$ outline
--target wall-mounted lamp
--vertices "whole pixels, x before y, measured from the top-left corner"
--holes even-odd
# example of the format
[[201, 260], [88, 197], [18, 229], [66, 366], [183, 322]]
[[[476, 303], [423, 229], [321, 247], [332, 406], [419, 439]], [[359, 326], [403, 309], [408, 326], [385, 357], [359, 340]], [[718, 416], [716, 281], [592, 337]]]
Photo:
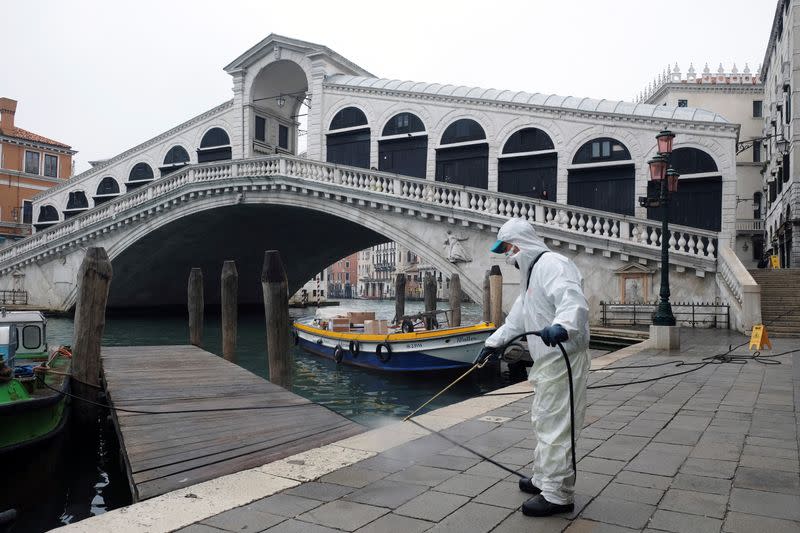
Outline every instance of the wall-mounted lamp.
[[278, 107], [282, 108], [285, 105], [286, 99], [282, 94], [277, 97], [276, 96], [276, 100]]

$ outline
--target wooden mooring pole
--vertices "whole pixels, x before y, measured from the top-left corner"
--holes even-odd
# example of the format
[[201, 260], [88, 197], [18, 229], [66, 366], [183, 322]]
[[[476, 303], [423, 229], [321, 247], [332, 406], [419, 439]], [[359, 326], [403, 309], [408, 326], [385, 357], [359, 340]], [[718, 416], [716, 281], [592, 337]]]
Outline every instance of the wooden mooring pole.
[[265, 252], [261, 278], [266, 324], [268, 361], [269, 365], [269, 377], [270, 381], [288, 390], [291, 388], [292, 355], [289, 348], [289, 338], [288, 283], [286, 274], [280, 254], [277, 250], [269, 250]]
[[405, 295], [406, 279], [405, 274], [401, 273], [396, 274], [395, 287], [395, 314], [393, 322], [396, 324], [400, 324], [402, 322], [402, 318], [405, 314]]
[[[73, 356], [71, 373], [73, 378], [72, 389], [80, 397], [95, 400], [100, 386], [101, 362], [101, 345], [105, 322], [105, 313], [110, 285], [113, 275], [113, 270], [105, 249], [101, 247], [92, 247], [87, 250], [79, 271], [77, 281], [78, 296], [76, 305], [72, 346]], [[96, 418], [97, 412], [95, 407], [85, 402], [74, 402], [76, 418], [80, 424], [92, 424]]]
[[461, 308], [462, 292], [459, 274], [452, 274], [450, 279], [449, 296], [449, 302], [451, 310], [450, 327], [457, 327], [461, 325]]
[[188, 280], [188, 304], [189, 326], [189, 336], [190, 344], [200, 347], [202, 347], [204, 312], [203, 276], [201, 268], [192, 268]]
[[232, 260], [224, 261], [221, 276], [221, 315], [222, 337], [222, 346], [223, 358], [228, 361], [236, 362], [236, 350], [238, 327], [238, 273], [235, 262]]
[[433, 273], [427, 272], [424, 279], [424, 299], [425, 313], [432, 313], [426, 316], [425, 319], [426, 329], [433, 329], [433, 324], [435, 320], [435, 316], [433, 313], [437, 307], [437, 284], [436, 279]]
[[482, 322], [491, 322], [491, 302], [490, 279], [490, 272], [491, 271], [487, 270], [484, 277], [483, 284]]
[[491, 303], [490, 310], [490, 318], [496, 327], [500, 327], [504, 322], [502, 306], [502, 274], [499, 266], [494, 264], [491, 268], [489, 277], [490, 293], [490, 299]]

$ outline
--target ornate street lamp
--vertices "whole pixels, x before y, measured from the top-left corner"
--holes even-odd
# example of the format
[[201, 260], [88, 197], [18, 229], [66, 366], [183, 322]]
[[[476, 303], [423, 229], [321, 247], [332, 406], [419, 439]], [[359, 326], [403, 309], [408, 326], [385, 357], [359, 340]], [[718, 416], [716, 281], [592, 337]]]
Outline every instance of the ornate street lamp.
[[668, 130], [663, 130], [656, 137], [658, 144], [658, 155], [648, 162], [650, 171], [650, 178], [660, 187], [659, 204], [662, 209], [661, 254], [661, 275], [660, 300], [653, 316], [653, 324], [657, 326], [676, 326], [676, 321], [669, 300], [670, 295], [669, 278], [669, 232], [668, 228], [669, 208], [669, 195], [677, 191], [679, 173], [669, 166], [669, 161], [672, 150], [672, 145], [675, 134]]

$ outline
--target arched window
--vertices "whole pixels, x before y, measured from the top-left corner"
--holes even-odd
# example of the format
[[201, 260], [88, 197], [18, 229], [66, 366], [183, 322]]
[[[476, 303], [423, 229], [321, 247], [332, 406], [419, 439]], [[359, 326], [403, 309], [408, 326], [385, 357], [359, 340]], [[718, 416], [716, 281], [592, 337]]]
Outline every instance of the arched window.
[[102, 204], [120, 194], [120, 189], [116, 180], [112, 177], [104, 177], [98, 185], [94, 200], [95, 206]]
[[370, 168], [370, 131], [366, 116], [360, 109], [353, 107], [348, 107], [339, 111], [332, 119], [327, 137], [327, 162], [365, 168]]
[[126, 190], [129, 191], [145, 185], [154, 180], [154, 173], [151, 167], [147, 163], [141, 162], [135, 165], [131, 170], [126, 186]]
[[64, 213], [64, 218], [65, 220], [81, 213], [89, 208], [88, 201], [86, 194], [82, 191], [69, 192], [68, 201]]
[[426, 178], [428, 138], [426, 134], [424, 125], [420, 119], [412, 113], [404, 112], [394, 116], [385, 124], [379, 144], [379, 170], [422, 178]]
[[167, 175], [175, 171], [188, 164], [190, 160], [188, 152], [181, 146], [177, 145], [171, 148], [166, 155], [163, 164], [159, 169], [162, 177]]
[[[670, 157], [670, 164], [680, 175], [678, 191], [670, 195], [670, 223], [717, 231], [721, 230], [722, 188], [722, 180], [714, 159], [705, 151], [690, 147], [680, 147], [674, 149]], [[648, 219], [661, 220], [661, 208], [648, 208]], [[659, 192], [656, 182], [648, 182], [648, 196], [657, 196]]]
[[498, 164], [498, 191], [503, 192], [556, 201], [557, 177], [557, 157], [552, 140], [545, 132], [537, 128], [525, 128], [514, 133], [504, 145]]
[[37, 221], [34, 226], [37, 231], [43, 230], [58, 223], [59, 221], [59, 217], [58, 212], [54, 206], [50, 205], [42, 205], [40, 209]]
[[606, 137], [600, 137], [587, 142], [578, 149], [573, 159], [573, 163], [568, 172], [568, 204], [627, 215], [634, 215], [635, 177], [635, 168], [629, 151], [625, 145], [614, 139]]
[[230, 160], [232, 157], [232, 150], [228, 134], [221, 128], [215, 127], [206, 132], [201, 141], [200, 148], [197, 150], [198, 154], [198, 162], [200, 163], [221, 160]]
[[487, 189], [488, 185], [488, 146], [483, 128], [475, 121], [471, 119], [460, 119], [449, 125], [445, 130], [441, 139], [441, 147], [437, 149], [436, 158], [436, 180], [467, 186]]

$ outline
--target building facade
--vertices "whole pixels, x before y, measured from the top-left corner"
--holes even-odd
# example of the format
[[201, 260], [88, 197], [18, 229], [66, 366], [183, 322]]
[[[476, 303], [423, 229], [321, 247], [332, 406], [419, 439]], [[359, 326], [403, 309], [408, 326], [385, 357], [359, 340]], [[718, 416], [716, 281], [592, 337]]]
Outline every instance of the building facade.
[[[762, 190], [762, 167], [765, 159], [762, 144], [764, 86], [757, 70], [754, 74], [746, 63], [741, 73], [735, 64], [728, 72], [720, 65], [713, 73], [707, 63], [700, 73], [691, 64], [684, 76], [677, 64], [673, 68], [665, 70], [638, 97], [638, 101], [659, 106], [706, 109], [722, 115], [731, 122], [740, 125], [736, 159], [736, 198], [735, 243], [733, 247], [742, 263], [748, 267], [755, 267], [764, 253], [764, 230], [763, 217], [765, 205]], [[678, 193], [673, 197], [676, 209], [689, 197], [715, 204], [721, 200], [721, 177], [712, 161], [688, 157], [684, 150], [678, 147], [672, 161], [681, 175]], [[715, 213], [701, 209], [689, 213], [692, 218], [681, 222], [707, 227], [712, 226]]]
[[[72, 175], [72, 157], [76, 152], [69, 146], [16, 126], [15, 119], [18, 102], [12, 99], [3, 97], [0, 101], [0, 185], [0, 236], [0, 245], [30, 235], [34, 215], [32, 198], [53, 186], [63, 182]], [[72, 197], [73, 202], [80, 200]]]
[[359, 253], [357, 252], [339, 260], [331, 265], [327, 270], [328, 284], [328, 297], [332, 299], [341, 298], [355, 298], [357, 296]]
[[783, 268], [800, 266], [800, 246], [794, 241], [800, 230], [800, 185], [795, 177], [800, 160], [800, 132], [796, 127], [798, 116], [798, 106], [794, 99], [800, 85], [800, 60], [796, 61], [800, 47], [795, 41], [799, 36], [793, 32], [800, 23], [800, 0], [778, 0], [761, 73], [761, 79], [764, 85], [763, 127], [764, 175], [762, 191], [766, 198], [765, 219], [768, 253], [778, 255]]
[[291, 305], [317, 305], [323, 302], [327, 301], [328, 279], [326, 270], [324, 270], [308, 281], [297, 291], [292, 296], [289, 300]]

